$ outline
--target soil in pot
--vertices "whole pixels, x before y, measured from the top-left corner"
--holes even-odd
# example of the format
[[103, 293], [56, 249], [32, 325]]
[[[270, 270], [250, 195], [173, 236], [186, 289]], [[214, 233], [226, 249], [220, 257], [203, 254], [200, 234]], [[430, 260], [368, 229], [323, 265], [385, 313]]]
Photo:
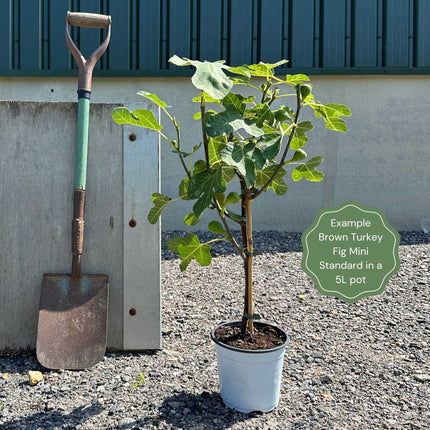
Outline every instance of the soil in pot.
[[222, 343], [229, 346], [246, 350], [263, 350], [275, 348], [281, 345], [286, 341], [286, 335], [275, 327], [262, 323], [254, 324], [254, 333], [252, 336], [248, 331], [243, 335], [239, 326], [222, 326], [215, 330], [215, 337]]

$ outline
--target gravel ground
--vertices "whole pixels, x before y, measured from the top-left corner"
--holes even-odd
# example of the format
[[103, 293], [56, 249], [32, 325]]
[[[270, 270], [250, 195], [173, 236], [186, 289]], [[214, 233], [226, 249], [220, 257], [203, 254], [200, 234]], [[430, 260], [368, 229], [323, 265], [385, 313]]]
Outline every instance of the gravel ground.
[[[0, 429], [9, 429], [320, 429], [430, 429], [430, 362], [429, 358], [430, 312], [429, 292], [430, 278], [430, 236], [422, 233], [401, 233], [402, 240], [400, 249], [401, 269], [390, 281], [384, 293], [380, 296], [364, 298], [355, 304], [348, 304], [334, 298], [321, 296], [301, 269], [301, 235], [269, 232], [256, 235], [257, 248], [265, 252], [256, 259], [255, 272], [256, 312], [287, 329], [292, 339], [285, 356], [280, 405], [269, 414], [254, 413], [246, 415], [227, 409], [223, 404], [218, 393], [215, 349], [209, 338], [209, 332], [219, 321], [239, 319], [241, 308], [242, 280], [239, 259], [228, 248], [216, 247], [212, 267], [202, 269], [193, 263], [183, 275], [179, 270], [177, 261], [163, 246], [162, 279], [163, 311], [163, 351], [128, 354], [108, 353], [102, 362], [86, 371], [49, 371], [39, 365], [33, 353], [0, 355]], [[41, 370], [44, 380], [34, 386], [28, 385], [28, 370]], [[162, 235], [164, 245], [170, 234], [166, 233]]]

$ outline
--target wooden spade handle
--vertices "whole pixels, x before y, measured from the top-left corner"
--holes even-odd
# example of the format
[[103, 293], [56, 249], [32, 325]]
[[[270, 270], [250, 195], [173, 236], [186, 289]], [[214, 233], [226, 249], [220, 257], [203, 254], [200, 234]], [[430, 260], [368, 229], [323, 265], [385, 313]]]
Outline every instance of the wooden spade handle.
[[67, 21], [70, 25], [75, 26], [93, 28], [108, 28], [111, 23], [111, 16], [107, 15], [97, 14], [92, 13], [72, 12], [68, 11], [67, 14]]
[[[66, 42], [70, 50], [78, 65], [79, 73], [78, 90], [91, 91], [91, 85], [92, 73], [95, 65], [99, 59], [107, 49], [110, 40], [111, 30], [111, 17], [106, 15], [93, 14], [89, 13], [76, 13], [68, 11], [66, 17], [65, 34], [66, 38]], [[72, 39], [70, 32], [70, 25], [75, 25], [87, 27], [100, 28], [106, 28], [105, 37], [100, 46], [86, 59], [85, 59]]]

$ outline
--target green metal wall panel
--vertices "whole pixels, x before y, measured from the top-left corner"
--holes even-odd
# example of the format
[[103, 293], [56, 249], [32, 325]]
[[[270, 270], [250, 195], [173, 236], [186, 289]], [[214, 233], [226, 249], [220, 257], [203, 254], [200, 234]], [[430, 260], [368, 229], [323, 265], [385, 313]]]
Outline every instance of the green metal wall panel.
[[138, 19], [136, 23], [137, 33], [137, 56], [138, 60], [135, 65], [136, 68], [140, 68], [141, 70], [158, 71], [161, 67], [162, 60], [161, 53], [161, 0], [140, 0], [138, 3]]
[[[78, 46], [82, 54], [86, 57], [92, 53], [99, 45], [102, 39], [102, 30], [99, 30], [91, 28], [77, 28], [77, 38]], [[98, 0], [81, 0], [77, 2], [78, 6], [75, 10], [77, 11], [95, 13], [100, 13], [101, 9], [101, 2]], [[106, 61], [106, 58], [102, 58], [97, 63], [94, 69], [97, 70], [101, 69]], [[123, 2], [125, 7], [127, 8], [127, 2]], [[118, 27], [117, 32], [121, 31], [121, 27]], [[121, 19], [120, 15], [117, 19]], [[118, 68], [117, 64], [114, 68]], [[125, 52], [128, 50], [124, 48]]]
[[71, 62], [71, 58], [64, 38], [59, 35], [64, 34], [65, 18], [64, 10], [69, 10], [71, 5], [69, 0], [54, 0], [56, 1], [51, 1], [49, 13], [49, 37], [47, 50], [49, 54], [47, 67], [56, 70], [66, 70], [70, 68]]
[[115, 16], [115, 31], [112, 32], [109, 48], [109, 65], [113, 64], [117, 70], [126, 70], [131, 69], [131, 56], [132, 50], [135, 46], [130, 37], [132, 28], [131, 23], [131, 19], [133, 7], [133, 2], [112, 2], [110, 6], [110, 14]]
[[320, 22], [321, 43], [319, 57], [319, 64], [323, 67], [343, 68], [347, 65], [346, 58], [346, 43], [347, 39], [346, 28], [346, 23], [350, 18], [347, 14], [347, 1], [343, 0], [324, 0], [321, 4], [322, 8]]
[[41, 50], [40, 54], [41, 68], [44, 69], [49, 67], [49, 8], [45, 7], [40, 7], [41, 31]]
[[[168, 58], [167, 59], [174, 55], [188, 58], [193, 57], [192, 48], [192, 0], [169, 0], [167, 3], [168, 25], [168, 29], [167, 36], [168, 40], [167, 45]], [[171, 66], [168, 68], [174, 68], [177, 66]]]
[[362, 0], [360, 1], [355, 1], [352, 10], [352, 67], [368, 67], [370, 68], [378, 66], [378, 0]]
[[21, 0], [18, 10], [19, 28], [18, 32], [19, 44], [19, 64], [22, 69], [38, 69], [41, 65], [41, 11], [41, 0]]
[[408, 67], [409, 63], [409, 24], [410, 0], [390, 0], [385, 2], [385, 20], [384, 27], [385, 33], [384, 42], [384, 64], [389, 67]]
[[199, 58], [211, 61], [218, 60], [223, 57], [223, 0], [204, 0], [200, 2], [198, 9], [198, 25], [197, 42]]
[[12, 36], [10, 23], [12, 15], [11, 2], [4, 2], [3, 9], [0, 14], [0, 70], [5, 69], [7, 70], [12, 68], [12, 52], [13, 40]]
[[258, 51], [258, 56], [261, 61], [272, 63], [278, 61], [279, 59], [288, 57], [284, 50], [284, 34], [285, 14], [284, 5], [288, 6], [288, 2], [284, 2], [283, 0], [274, 0], [270, 3], [270, 7], [261, 7], [260, 16], [260, 29], [259, 33], [260, 35]]
[[[200, 60], [223, 59], [234, 65], [259, 61], [273, 62], [285, 57], [290, 62], [283, 68], [308, 73], [430, 73], [430, 0], [0, 0], [0, 75], [76, 75], [76, 66], [69, 53], [64, 38], [64, 23], [67, 10], [112, 14], [112, 37], [110, 47], [96, 67], [95, 74], [106, 76], [182, 76], [190, 71], [170, 65], [167, 60], [174, 54]], [[104, 31], [72, 27], [72, 37], [85, 56], [91, 53], [103, 39]]]
[[430, 28], [429, 24], [430, 10], [430, 2], [427, 0], [416, 0], [416, 9], [414, 25], [415, 27], [414, 51], [415, 55], [414, 62], [417, 67], [424, 67], [430, 65]]
[[229, 31], [228, 35], [229, 43], [229, 53], [227, 58], [228, 64], [248, 64], [252, 62], [253, 54], [253, 24], [254, 0], [236, 0], [230, 2], [230, 6], [228, 11], [229, 23]]
[[294, 68], [309, 68], [318, 67], [315, 63], [315, 50], [314, 46], [319, 37], [318, 30], [316, 23], [318, 21], [316, 11], [314, 0], [291, 0], [291, 7], [290, 21], [291, 25], [291, 33], [290, 37], [291, 49], [290, 65]]
[[16, 69], [20, 67], [19, 62], [19, 27], [20, 29], [19, 22], [20, 22], [19, 15], [19, 5], [16, 1], [12, 1], [11, 10], [11, 32], [12, 36], [11, 45], [11, 55], [12, 69]]

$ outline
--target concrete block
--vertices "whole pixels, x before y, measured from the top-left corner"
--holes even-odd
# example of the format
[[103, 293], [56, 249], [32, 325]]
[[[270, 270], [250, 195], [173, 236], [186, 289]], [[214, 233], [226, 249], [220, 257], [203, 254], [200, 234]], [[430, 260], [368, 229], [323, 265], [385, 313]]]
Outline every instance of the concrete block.
[[[71, 233], [74, 155], [76, 132], [77, 103], [47, 102], [14, 102], [0, 102], [0, 140], [1, 144], [0, 169], [0, 350], [35, 349], [39, 296], [43, 272], [71, 273]], [[88, 160], [86, 220], [82, 273], [108, 274], [110, 283], [110, 293], [108, 335], [108, 348], [116, 350], [160, 348], [160, 226], [151, 226], [142, 219], [150, 208], [148, 201], [139, 198], [135, 216], [138, 228], [131, 228], [128, 222], [134, 197], [146, 193], [147, 189], [157, 192], [159, 185], [158, 138], [136, 130], [137, 139], [132, 144], [137, 148], [145, 147], [145, 151], [135, 150], [130, 161], [129, 130], [116, 124], [110, 117], [114, 104], [93, 103], [90, 108], [90, 131]], [[130, 329], [130, 294], [137, 312], [135, 316], [141, 328], [140, 336], [136, 336], [136, 328]], [[133, 178], [127, 174], [129, 161], [135, 166]], [[134, 262], [133, 272], [129, 270], [131, 254]]]

